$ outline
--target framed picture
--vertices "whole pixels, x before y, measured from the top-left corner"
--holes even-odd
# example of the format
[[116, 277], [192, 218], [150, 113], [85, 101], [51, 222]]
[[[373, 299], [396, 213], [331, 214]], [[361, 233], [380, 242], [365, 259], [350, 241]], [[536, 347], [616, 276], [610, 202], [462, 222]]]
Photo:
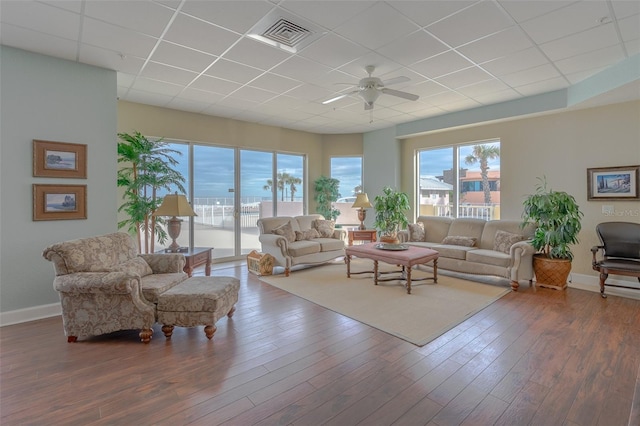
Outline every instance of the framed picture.
[[640, 200], [639, 188], [640, 184], [639, 174], [640, 170], [640, 166], [637, 165], [633, 166], [594, 168], [587, 168], [588, 200]]
[[40, 177], [82, 178], [87, 178], [87, 168], [86, 164], [87, 154], [87, 145], [37, 140], [33, 140], [33, 177]]
[[65, 185], [33, 184], [33, 221], [47, 220], [87, 219], [86, 208], [86, 185]]

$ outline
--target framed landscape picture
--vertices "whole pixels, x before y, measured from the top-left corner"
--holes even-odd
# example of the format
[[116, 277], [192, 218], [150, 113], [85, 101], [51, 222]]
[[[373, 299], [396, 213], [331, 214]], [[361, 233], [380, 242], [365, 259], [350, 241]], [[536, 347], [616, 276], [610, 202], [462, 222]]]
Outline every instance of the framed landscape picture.
[[33, 140], [33, 177], [87, 178], [87, 145], [37, 140]]
[[86, 219], [86, 185], [49, 185], [33, 184], [33, 221], [48, 220]]
[[637, 165], [633, 166], [593, 168], [587, 168], [588, 200], [640, 200], [639, 185], [640, 187], [640, 180], [639, 176], [640, 166]]

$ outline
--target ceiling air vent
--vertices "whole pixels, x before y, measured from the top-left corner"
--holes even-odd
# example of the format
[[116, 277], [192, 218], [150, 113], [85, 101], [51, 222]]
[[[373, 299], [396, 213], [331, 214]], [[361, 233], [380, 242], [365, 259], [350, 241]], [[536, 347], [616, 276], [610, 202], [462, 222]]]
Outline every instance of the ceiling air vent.
[[292, 22], [282, 18], [281, 18], [263, 32], [262, 36], [266, 38], [289, 47], [294, 48], [307, 37], [312, 34], [312, 32]]
[[292, 53], [296, 53], [326, 33], [321, 27], [320, 27], [299, 17], [291, 15], [280, 9], [275, 9], [263, 17], [248, 33], [247, 36], [254, 39]]

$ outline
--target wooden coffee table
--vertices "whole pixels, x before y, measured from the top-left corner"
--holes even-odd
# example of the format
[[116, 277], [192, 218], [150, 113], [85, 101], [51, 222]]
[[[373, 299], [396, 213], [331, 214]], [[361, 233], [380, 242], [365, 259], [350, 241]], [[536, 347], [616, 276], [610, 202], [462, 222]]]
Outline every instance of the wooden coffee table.
[[[419, 279], [414, 279], [414, 281], [430, 280], [437, 284], [437, 261], [439, 254], [437, 251], [426, 248], [407, 245], [402, 245], [402, 247], [407, 249], [397, 250], [389, 250], [381, 249], [381, 243], [373, 243], [345, 247], [345, 258], [347, 266], [347, 277], [350, 278], [352, 273], [350, 267], [351, 257], [365, 258], [373, 260], [374, 264], [374, 271], [353, 272], [353, 274], [368, 273], [373, 272], [375, 285], [382, 281], [401, 280], [406, 280], [407, 293], [411, 295], [411, 285], [412, 281], [411, 272], [413, 266], [421, 264], [433, 263], [433, 276]], [[387, 278], [380, 278], [380, 274], [378, 271], [378, 263], [379, 261], [389, 264], [402, 266], [401, 275]], [[391, 246], [395, 248], [401, 245]]]

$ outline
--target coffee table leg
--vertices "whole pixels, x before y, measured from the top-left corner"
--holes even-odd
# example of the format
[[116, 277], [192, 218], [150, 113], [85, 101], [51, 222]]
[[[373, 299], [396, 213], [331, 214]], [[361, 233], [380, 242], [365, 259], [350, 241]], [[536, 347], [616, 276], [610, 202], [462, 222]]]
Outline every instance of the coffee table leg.
[[351, 274], [350, 271], [350, 263], [351, 257], [350, 255], [346, 255], [345, 258], [347, 266], [347, 276], [349, 279]]
[[376, 260], [374, 260], [374, 284], [377, 285], [378, 285], [378, 261]]
[[406, 271], [407, 279], [407, 293], [410, 294], [411, 294], [411, 277], [412, 267], [408, 267]]
[[434, 279], [434, 283], [437, 283], [437, 263], [438, 259], [434, 259], [433, 262], [433, 267]]

